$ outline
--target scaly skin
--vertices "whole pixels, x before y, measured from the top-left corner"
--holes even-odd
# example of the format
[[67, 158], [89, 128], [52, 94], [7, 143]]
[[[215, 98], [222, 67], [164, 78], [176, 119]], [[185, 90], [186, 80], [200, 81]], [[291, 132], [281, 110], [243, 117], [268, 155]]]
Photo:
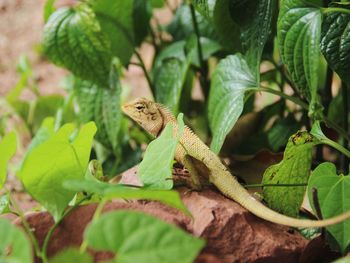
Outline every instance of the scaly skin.
[[[252, 213], [259, 217], [271, 222], [294, 227], [321, 227], [336, 224], [350, 218], [350, 211], [329, 219], [321, 220], [317, 220], [297, 219], [280, 214], [272, 210], [261, 203], [251, 196], [245, 188], [241, 186], [234, 176], [228, 171], [226, 167], [221, 161], [218, 156], [211, 151], [186, 125], [184, 131], [179, 141], [179, 144], [176, 150], [175, 159], [186, 167], [189, 171], [191, 175], [192, 187], [198, 190], [202, 189], [201, 188], [198, 171], [196, 164], [198, 161], [204, 164], [209, 174], [209, 181], [215, 185], [225, 196], [237, 202]], [[162, 105], [153, 102], [143, 98], [141, 98], [123, 106], [123, 112], [135, 121], [148, 132], [157, 137], [168, 123], [172, 123], [174, 128], [174, 132], [177, 133], [177, 123], [176, 119], [171, 112]]]

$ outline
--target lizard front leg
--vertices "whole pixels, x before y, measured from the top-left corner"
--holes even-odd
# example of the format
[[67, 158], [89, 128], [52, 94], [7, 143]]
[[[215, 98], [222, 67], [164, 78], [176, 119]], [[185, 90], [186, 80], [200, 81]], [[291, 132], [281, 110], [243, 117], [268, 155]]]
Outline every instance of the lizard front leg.
[[184, 148], [181, 144], [179, 144], [176, 149], [175, 155], [175, 159], [186, 167], [189, 172], [190, 176], [190, 183], [189, 181], [190, 187], [194, 190], [199, 191], [202, 189], [202, 185], [200, 180], [200, 176], [191, 158], [187, 153]]

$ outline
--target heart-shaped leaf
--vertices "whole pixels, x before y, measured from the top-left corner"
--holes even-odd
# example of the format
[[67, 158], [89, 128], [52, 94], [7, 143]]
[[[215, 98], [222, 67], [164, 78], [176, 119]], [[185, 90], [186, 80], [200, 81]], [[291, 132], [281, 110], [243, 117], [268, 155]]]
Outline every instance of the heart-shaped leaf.
[[244, 58], [239, 54], [231, 55], [220, 61], [213, 74], [212, 78], [208, 104], [208, 114], [209, 124], [213, 134], [213, 138], [210, 146], [211, 150], [217, 153], [219, 152], [226, 136], [235, 124], [243, 109], [244, 103], [244, 94], [247, 89], [259, 86], [258, 85], [254, 77]]
[[91, 256], [87, 253], [81, 254], [78, 249], [68, 248], [59, 253], [52, 258], [50, 258], [49, 263], [63, 263], [61, 262], [70, 263], [92, 263], [93, 261]]
[[144, 158], [140, 164], [138, 170], [138, 175], [145, 187], [152, 189], [171, 189], [173, 186], [172, 173], [172, 169], [175, 152], [178, 142], [184, 128], [183, 118], [183, 114], [179, 114], [178, 119], [178, 130], [176, 138], [174, 136], [173, 125], [168, 123], [162, 132], [160, 136], [149, 144], [147, 148], [145, 153]]
[[[330, 218], [348, 211], [350, 210], [350, 176], [338, 175], [334, 163], [325, 162], [317, 166], [315, 170], [311, 174], [308, 185], [308, 194], [309, 200], [313, 200], [312, 188], [317, 189], [317, 195], [322, 215], [325, 218]], [[344, 254], [350, 243], [350, 220], [345, 221], [340, 223], [326, 228], [337, 242], [342, 253]], [[313, 210], [316, 212], [314, 207], [312, 203]]]
[[264, 199], [271, 208], [287, 215], [294, 217], [298, 216], [300, 207], [303, 199], [311, 167], [312, 153], [312, 147], [318, 143], [318, 140], [308, 133], [306, 132], [298, 132], [290, 137], [284, 153], [283, 160], [278, 164], [270, 166], [264, 173], [262, 183], [265, 184], [305, 184], [305, 186], [288, 186], [264, 187], [263, 191]]
[[293, 81], [301, 93], [311, 102], [310, 113], [319, 113], [320, 101], [317, 94], [318, 80], [318, 69], [320, 62], [320, 46], [321, 28], [322, 16], [320, 8], [310, 5], [307, 1], [299, 0], [284, 0], [281, 3], [277, 27], [278, 25], [277, 35], [279, 48], [283, 61], [286, 65], [291, 75]]
[[105, 214], [90, 224], [83, 235], [88, 242], [89, 246], [96, 250], [107, 250], [117, 253], [118, 262], [147, 262], [160, 263], [165, 262], [172, 263], [179, 262], [188, 263], [193, 262], [196, 257], [205, 244], [203, 240], [197, 238], [190, 235], [177, 227], [168, 224], [154, 217], [140, 212], [130, 211], [119, 211]]
[[80, 4], [72, 8], [61, 8], [51, 15], [44, 29], [43, 40], [43, 48], [45, 53], [52, 62], [60, 66], [67, 68], [77, 76], [97, 83], [104, 87], [108, 87], [108, 76], [112, 57], [110, 49], [110, 40], [102, 33], [101, 28], [92, 9], [88, 6], [84, 4]]
[[96, 131], [96, 125], [92, 122], [83, 126], [77, 135], [72, 140], [72, 135], [74, 128], [74, 124], [66, 124], [48, 139], [32, 150], [27, 156], [23, 163], [18, 175], [27, 191], [31, 194], [33, 198], [39, 201], [53, 216], [56, 221], [60, 218], [66, 207], [73, 197], [75, 192], [69, 191], [62, 187], [62, 183], [68, 179], [83, 179], [87, 167], [91, 149], [93, 137]]

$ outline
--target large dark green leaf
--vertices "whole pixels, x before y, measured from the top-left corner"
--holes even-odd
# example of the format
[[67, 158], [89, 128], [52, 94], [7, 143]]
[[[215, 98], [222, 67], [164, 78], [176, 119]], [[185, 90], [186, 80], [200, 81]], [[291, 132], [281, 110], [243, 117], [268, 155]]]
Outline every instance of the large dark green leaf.
[[133, 52], [135, 43], [134, 40], [134, 29], [133, 16], [134, 0], [90, 0], [92, 7], [101, 26], [102, 31], [107, 34], [111, 42], [111, 48], [112, 54], [118, 57], [125, 66], [128, 63]]
[[138, 0], [134, 0], [133, 11], [133, 26], [134, 30], [135, 42], [136, 45], [140, 45], [145, 37], [148, 35], [150, 24], [149, 26], [150, 19], [152, 15], [152, 9], [150, 1]]
[[76, 75], [82, 78], [98, 83], [103, 86], [108, 86], [108, 76], [111, 62], [110, 41], [103, 33], [93, 11], [86, 5], [80, 4], [73, 8], [64, 8], [60, 9], [51, 15], [44, 29], [43, 42], [43, 49], [45, 53], [51, 61], [60, 66], [67, 68]]
[[117, 212], [111, 212], [103, 215], [89, 225], [84, 234], [85, 238], [93, 249], [98, 250], [105, 250], [117, 253], [118, 262], [134, 262], [147, 263], [145, 262], [161, 263], [165, 262], [172, 263], [178, 262], [187, 263], [193, 262], [196, 257], [205, 243], [203, 240], [194, 237], [175, 226], [166, 223], [152, 216], [140, 212], [130, 211], [119, 211]]
[[76, 78], [75, 81], [74, 88], [80, 111], [78, 116], [83, 124], [89, 121], [93, 121], [97, 124], [98, 131], [96, 135], [96, 139], [109, 149], [113, 149], [114, 153], [119, 153], [118, 137], [121, 129], [122, 116], [120, 106], [120, 99], [121, 85], [117, 73], [118, 69], [113, 66], [110, 75], [110, 88], [108, 89], [102, 88], [92, 82], [80, 80]]
[[[337, 12], [331, 12], [325, 14], [322, 26], [322, 31], [321, 50], [327, 61], [330, 67], [339, 74], [342, 79], [350, 85], [350, 15], [345, 13]], [[340, 7], [350, 9], [350, 5], [341, 4]], [[331, 6], [339, 6], [334, 4]]]
[[258, 85], [249, 67], [243, 57], [239, 54], [229, 56], [222, 60], [220, 62], [214, 72], [212, 78], [208, 104], [208, 115], [210, 127], [213, 134], [213, 138], [211, 144], [211, 148], [215, 153], [219, 152], [226, 136], [235, 124], [243, 109], [244, 103], [244, 93], [248, 88], [257, 87]]
[[256, 75], [256, 79], [259, 79], [261, 57], [265, 44], [271, 31], [271, 25], [272, 15], [275, 4], [275, 0], [260, 0], [262, 1], [250, 0], [244, 1], [238, 0], [230, 1], [230, 10], [231, 16], [240, 29], [240, 38], [243, 49], [245, 53], [245, 57], [248, 64]]
[[315, 6], [311, 6], [308, 2], [301, 0], [285, 0], [281, 2], [278, 20], [278, 30], [277, 34], [279, 47], [282, 58], [290, 73], [293, 81], [301, 93], [311, 104], [310, 113], [317, 112], [320, 102], [317, 94], [318, 80], [318, 70], [320, 59], [320, 48], [321, 26], [322, 17], [321, 10]]
[[[188, 5], [184, 4], [177, 9], [173, 19], [170, 24], [166, 26], [167, 31], [173, 36], [174, 40], [181, 40], [185, 39], [195, 33], [194, 30], [193, 23], [191, 15], [190, 7]], [[195, 11], [196, 19], [198, 25], [199, 35], [203, 37], [214, 39], [218, 39], [218, 36], [212, 24], [197, 11]]]
[[[334, 163], [325, 162], [316, 167], [310, 177], [308, 185], [308, 194], [309, 200], [313, 200], [313, 188], [317, 189], [317, 195], [319, 202], [322, 215], [325, 218], [329, 218], [341, 214], [350, 210], [350, 176], [338, 175]], [[348, 220], [335, 225], [327, 227], [327, 231], [333, 236], [339, 245], [342, 253], [345, 252], [350, 243], [350, 221]], [[313, 205], [312, 203], [314, 211], [316, 212]]]
[[[311, 166], [312, 154], [312, 147], [318, 143], [319, 141], [307, 132], [299, 132], [290, 137], [285, 150], [283, 160], [278, 164], [270, 166], [264, 173], [262, 183], [265, 184], [307, 184]], [[295, 187], [288, 186], [284, 187], [264, 187], [263, 191], [264, 199], [267, 203], [269, 207], [282, 213], [294, 217], [298, 216], [300, 207], [303, 199], [306, 188], [306, 186], [293, 186]]]
[[192, 2], [199, 13], [208, 20], [213, 25], [218, 36], [218, 39], [214, 39], [219, 41], [222, 45], [228, 49], [233, 50], [240, 50], [241, 48], [239, 39], [240, 31], [238, 25], [232, 20], [230, 12], [230, 0], [193, 0]]

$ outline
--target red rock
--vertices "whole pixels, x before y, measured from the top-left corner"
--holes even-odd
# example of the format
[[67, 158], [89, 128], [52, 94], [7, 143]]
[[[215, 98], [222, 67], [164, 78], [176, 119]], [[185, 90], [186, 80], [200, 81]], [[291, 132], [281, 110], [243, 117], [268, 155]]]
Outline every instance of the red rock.
[[[308, 242], [296, 232], [286, 227], [276, 225], [259, 219], [237, 204], [218, 193], [208, 189], [201, 192], [191, 192], [184, 188], [179, 190], [185, 204], [193, 215], [193, 221], [180, 212], [157, 202], [139, 201], [126, 202], [122, 201], [116, 201], [106, 204], [104, 211], [123, 209], [131, 209], [145, 212], [172, 224], [176, 225], [195, 235], [203, 238], [207, 241], [207, 245], [196, 261], [205, 263], [218, 262], [277, 262], [283, 259], [283, 263], [292, 262], [297, 262], [302, 251]], [[48, 255], [51, 256], [69, 246], [77, 247], [81, 244], [83, 231], [91, 219], [96, 208], [96, 204], [91, 204], [78, 208], [66, 217], [54, 233], [48, 248]], [[26, 217], [41, 245], [48, 230], [53, 223], [52, 217], [47, 212], [30, 213]], [[110, 257], [110, 254], [102, 253], [93, 253], [96, 261]], [[20, 224], [19, 218], [15, 223]]]

